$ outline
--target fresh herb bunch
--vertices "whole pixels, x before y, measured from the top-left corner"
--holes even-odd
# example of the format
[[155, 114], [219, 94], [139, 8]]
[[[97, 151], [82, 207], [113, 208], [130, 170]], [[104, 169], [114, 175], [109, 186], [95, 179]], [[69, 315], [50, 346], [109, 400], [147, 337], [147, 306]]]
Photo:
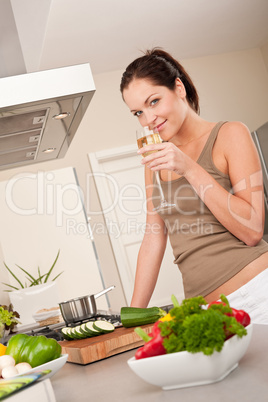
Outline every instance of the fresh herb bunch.
[[[6, 268], [18, 283], [20, 287], [17, 287], [6, 283], [2, 283], [12, 289], [9, 289], [4, 291], [10, 292], [13, 290], [18, 290], [21, 288], [25, 288], [30, 287], [41, 284], [46, 283], [50, 277], [51, 273], [54, 268], [59, 256], [60, 250], [59, 250], [55, 259], [51, 267], [47, 273], [42, 275], [40, 271], [40, 268], [38, 266], [38, 276], [39, 277], [35, 278], [28, 272], [23, 268], [16, 264], [17, 267], [26, 274], [26, 278], [29, 282], [30, 283], [25, 282], [24, 286], [22, 282], [17, 276], [16, 276], [6, 264], [4, 261], [4, 264]], [[52, 279], [52, 281], [54, 281], [64, 272], [62, 272]]]
[[159, 323], [159, 327], [161, 330], [161, 336], [164, 338], [163, 345], [167, 353], [172, 353], [182, 351], [187, 351], [193, 353], [202, 352], [206, 355], [210, 355], [215, 351], [220, 352], [226, 339], [232, 335], [235, 334], [241, 337], [247, 334], [247, 330], [232, 316], [225, 315], [232, 312], [226, 297], [223, 296], [222, 300], [226, 305], [220, 304], [213, 308], [207, 309], [203, 307], [208, 304], [203, 297], [199, 296], [194, 298], [184, 299], [180, 306], [177, 301], [173, 299], [174, 308], [169, 311], [172, 320]]
[[13, 311], [13, 307], [11, 303], [9, 306], [4, 305], [0, 306], [0, 326], [2, 326], [2, 329], [5, 330], [10, 330], [11, 334], [12, 333], [15, 326], [16, 325], [21, 322], [17, 319], [21, 317], [17, 311]]

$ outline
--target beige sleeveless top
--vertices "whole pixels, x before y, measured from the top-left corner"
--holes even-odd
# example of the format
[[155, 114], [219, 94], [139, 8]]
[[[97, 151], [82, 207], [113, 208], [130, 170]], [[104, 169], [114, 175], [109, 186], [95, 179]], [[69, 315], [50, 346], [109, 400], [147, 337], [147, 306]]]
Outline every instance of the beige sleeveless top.
[[[186, 298], [200, 295], [205, 296], [220, 286], [232, 277], [248, 264], [264, 253], [268, 251], [268, 244], [263, 240], [254, 247], [250, 247], [231, 234], [215, 217], [197, 195], [192, 187], [184, 176], [169, 182], [161, 181], [163, 191], [167, 201], [177, 205], [167, 211], [161, 210], [159, 214], [165, 222], [176, 263], [181, 271]], [[214, 164], [212, 157], [212, 149], [219, 130], [225, 122], [219, 122], [214, 126], [197, 162], [223, 187], [229, 192], [233, 191], [229, 176], [219, 171]], [[160, 199], [158, 187], [154, 184], [153, 197], [153, 202], [155, 206], [159, 205]]]

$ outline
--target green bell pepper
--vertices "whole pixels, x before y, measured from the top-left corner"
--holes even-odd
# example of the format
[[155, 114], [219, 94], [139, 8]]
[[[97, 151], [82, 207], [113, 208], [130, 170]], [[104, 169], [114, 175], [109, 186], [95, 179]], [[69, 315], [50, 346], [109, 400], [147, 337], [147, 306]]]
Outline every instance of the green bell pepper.
[[16, 364], [22, 362], [26, 362], [30, 364], [32, 368], [39, 366], [48, 362], [55, 359], [59, 358], [61, 354], [61, 346], [56, 340], [46, 337], [42, 335], [38, 336], [30, 336], [23, 334], [18, 334], [13, 336], [9, 340], [5, 354], [13, 356], [15, 360]]
[[[28, 340], [29, 336], [24, 334], [18, 334], [11, 337], [8, 343], [8, 347], [6, 350], [5, 354], [13, 356], [15, 360], [16, 364], [19, 363], [18, 357], [21, 349], [27, 338]], [[8, 348], [8, 352], [7, 350]]]

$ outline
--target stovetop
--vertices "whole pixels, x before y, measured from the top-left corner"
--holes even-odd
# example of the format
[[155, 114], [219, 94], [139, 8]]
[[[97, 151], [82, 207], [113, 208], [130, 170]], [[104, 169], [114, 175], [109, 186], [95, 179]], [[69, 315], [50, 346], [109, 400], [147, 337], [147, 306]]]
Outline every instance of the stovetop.
[[[75, 322], [76, 323], [67, 324], [63, 321], [59, 323], [53, 324], [46, 326], [40, 326], [37, 322], [29, 325], [18, 327], [18, 330], [14, 333], [7, 335], [3, 343], [6, 344], [11, 337], [16, 334], [21, 333], [34, 336], [43, 335], [48, 338], [52, 338], [58, 341], [62, 341], [64, 339], [62, 334], [61, 329], [67, 326], [74, 327], [86, 322], [91, 321], [102, 319], [111, 322], [116, 327], [121, 326], [121, 318], [118, 312], [102, 310], [97, 310], [97, 314], [94, 316], [86, 320]], [[174, 305], [168, 305], [160, 307], [168, 313], [173, 306]]]
[[11, 337], [16, 334], [21, 333], [33, 336], [45, 335], [48, 338], [52, 338], [58, 341], [62, 341], [64, 339], [62, 334], [61, 329], [65, 327], [74, 327], [90, 321], [100, 320], [105, 320], [111, 322], [116, 327], [121, 325], [121, 318], [119, 313], [107, 311], [99, 310], [98, 309], [97, 314], [85, 320], [80, 321], [73, 323], [67, 324], [63, 321], [55, 324], [51, 324], [47, 326], [40, 326], [39, 324], [35, 323], [31, 325], [23, 326], [19, 327], [17, 333], [12, 333], [5, 337], [5, 341], [4, 344], [6, 344]]

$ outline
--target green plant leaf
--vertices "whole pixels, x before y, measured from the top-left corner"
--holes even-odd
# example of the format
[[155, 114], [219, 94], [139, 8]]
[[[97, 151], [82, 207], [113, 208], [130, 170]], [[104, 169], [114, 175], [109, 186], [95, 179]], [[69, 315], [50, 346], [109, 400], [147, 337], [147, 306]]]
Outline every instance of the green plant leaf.
[[179, 303], [177, 299], [174, 294], [172, 294], [171, 299], [172, 302], [174, 307], [179, 307]]
[[53, 264], [48, 272], [46, 277], [44, 281], [44, 283], [46, 283], [55, 265], [57, 261], [59, 256], [60, 251], [59, 249], [56, 257], [53, 263]]
[[32, 282], [30, 286], [31, 288], [31, 286], [35, 286], [43, 283], [42, 280], [46, 275], [45, 273], [44, 275], [42, 275], [38, 278], [33, 281]]
[[63, 271], [60, 273], [55, 277], [53, 277], [55, 278], [51, 280], [54, 281], [63, 273]]
[[[20, 289], [16, 287], [6, 283], [4, 283], [3, 282], [1, 283], [7, 286], [16, 290], [18, 290]], [[5, 290], [8, 291], [12, 291], [10, 290]]]
[[24, 287], [22, 283], [10, 269], [6, 264], [4, 261], [4, 264], [7, 269], [17, 282], [20, 284], [21, 288], [25, 288]]
[[[58, 259], [60, 253], [60, 249], [59, 249], [56, 257], [51, 267], [47, 273], [42, 275], [40, 269], [39, 265], [37, 269], [38, 273], [38, 277], [34, 278], [30, 273], [23, 268], [17, 264], [16, 265], [18, 268], [26, 274], [26, 278], [25, 285], [22, 284], [22, 283], [6, 264], [4, 261], [4, 263], [5, 267], [19, 284], [21, 288], [25, 288], [35, 286], [47, 282], [56, 263]], [[16, 287], [5, 283], [2, 283], [12, 289], [18, 290], [20, 289]], [[61, 274], [56, 275], [52, 281], [55, 281], [63, 272], [59, 273]], [[10, 292], [13, 290], [4, 290]]]
[[23, 268], [16, 264], [16, 266], [24, 272], [29, 278], [26, 278], [30, 280], [31, 279], [33, 281], [35, 281], [35, 278], [28, 272]]

